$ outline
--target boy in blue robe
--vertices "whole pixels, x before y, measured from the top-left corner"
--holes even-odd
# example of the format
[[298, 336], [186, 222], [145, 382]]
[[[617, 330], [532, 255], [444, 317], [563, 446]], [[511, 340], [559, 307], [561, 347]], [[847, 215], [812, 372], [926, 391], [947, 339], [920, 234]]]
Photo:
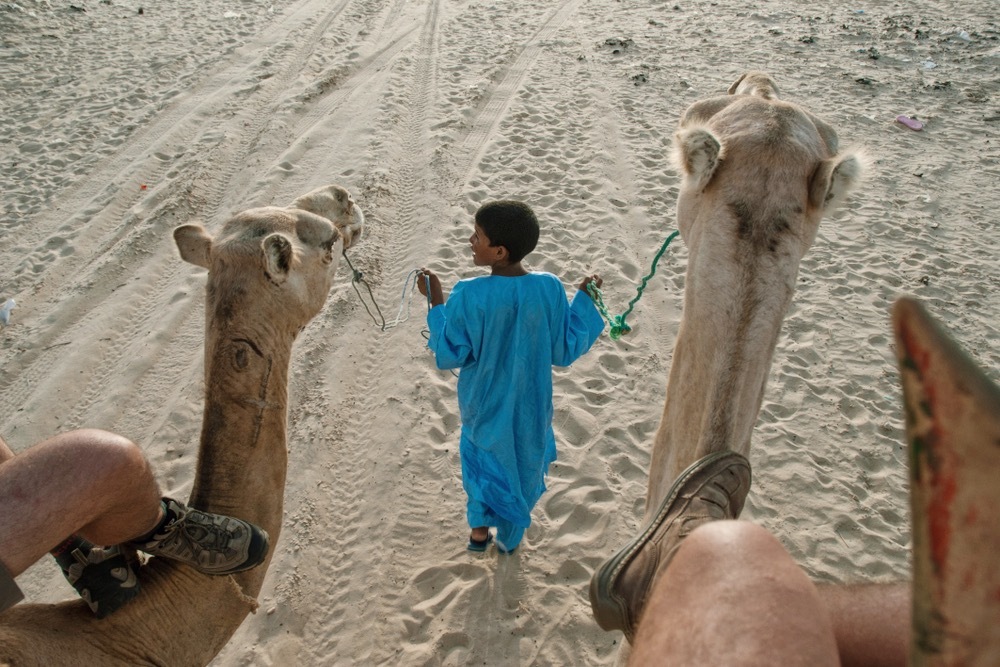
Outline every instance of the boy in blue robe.
[[472, 529], [467, 549], [482, 552], [493, 538], [489, 529], [495, 526], [498, 549], [505, 554], [516, 549], [530, 523], [530, 512], [546, 488], [545, 477], [556, 452], [552, 420], [552, 366], [568, 366], [591, 348], [605, 325], [586, 289], [586, 283], [603, 284], [598, 275], [584, 277], [570, 303], [560, 279], [549, 273], [527, 271], [521, 260], [536, 247], [539, 234], [538, 220], [529, 205], [514, 201], [498, 201], [485, 204], [475, 214], [474, 232], [470, 239], [474, 265], [490, 267], [491, 274], [457, 282], [446, 303], [440, 280], [432, 271], [422, 268], [417, 280], [421, 294], [431, 297], [428, 317], [429, 343], [439, 369], [460, 369], [457, 391], [461, 420], [460, 453], [463, 483], [467, 496], [467, 519]]

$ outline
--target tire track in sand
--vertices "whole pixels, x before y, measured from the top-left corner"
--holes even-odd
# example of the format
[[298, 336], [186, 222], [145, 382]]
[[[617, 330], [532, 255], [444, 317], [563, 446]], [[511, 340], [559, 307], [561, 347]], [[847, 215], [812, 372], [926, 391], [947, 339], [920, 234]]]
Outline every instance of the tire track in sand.
[[[272, 44], [271, 51], [248, 65], [230, 62], [201, 84], [184, 102], [168, 109], [148, 128], [135, 135], [96, 175], [76, 188], [75, 198], [68, 198], [69, 205], [81, 205], [91, 186], [115, 173], [142, 171], [150, 161], [163, 163], [163, 144], [184, 145], [199, 133], [216, 137], [220, 132], [203, 129], [219, 111], [247, 100], [253, 104], [227, 127], [238, 127], [237, 140], [219, 149], [208, 159], [199, 151], [192, 152], [170, 171], [177, 172], [184, 166], [208, 165], [209, 176], [188, 173], [185, 184], [170, 183], [158, 189], [124, 216], [127, 224], [113, 225], [135, 197], [121, 189], [85, 225], [90, 236], [106, 231], [106, 237], [86, 252], [76, 252], [78, 258], [96, 255], [97, 259], [82, 276], [91, 281], [96, 274], [109, 291], [128, 286], [141, 261], [143, 282], [149, 283], [153, 275], [156, 283], [142, 285], [135, 298], [115, 300], [127, 304], [111, 313], [101, 306], [105, 299], [62, 301], [52, 307], [64, 325], [28, 333], [37, 344], [18, 357], [17, 363], [4, 369], [17, 379], [4, 399], [21, 406], [30, 403], [27, 394], [40, 378], [53, 378], [57, 387], [62, 376], [50, 372], [55, 355], [44, 354], [46, 348], [65, 344], [46, 337], [50, 334], [61, 339], [87, 340], [94, 330], [104, 333], [101, 355], [81, 361], [79, 372], [88, 374], [87, 390], [69, 414], [53, 416], [56, 424], [76, 425], [93, 413], [94, 401], [107, 402], [107, 381], [127, 367], [125, 375], [143, 374], [135, 368], [137, 358], [149, 368], [152, 362], [135, 352], [157, 322], [172, 321], [183, 331], [196, 301], [175, 298], [177, 272], [191, 273], [177, 258], [168, 231], [177, 223], [177, 209], [189, 209], [193, 181], [198, 181], [201, 195], [208, 203], [200, 208], [203, 218], [217, 219], [223, 192], [240, 190], [228, 186], [241, 171], [280, 98], [298, 74], [302, 63], [318, 38], [343, 11], [346, 1], [326, 11], [304, 37], [298, 32], [320, 2], [302, 4], [293, 16], [255, 40], [253, 45]], [[266, 76], [266, 89], [255, 83], [249, 93], [244, 85], [264, 60], [274, 61], [275, 50], [284, 50], [279, 74]], [[50, 269], [45, 284], [61, 294], [74, 293]], [[131, 157], [143, 143], [154, 143], [145, 160]], [[154, 164], [155, 169], [144, 171], [144, 178], [156, 180], [156, 174], [166, 169], [165, 164]], [[79, 283], [78, 270], [71, 261], [61, 268]], [[363, 66], [354, 86], [365, 80], [371, 68]], [[151, 258], [145, 248], [158, 246], [162, 251]], [[160, 377], [157, 384], [171, 383], [172, 377]], [[83, 228], [83, 220], [70, 222]], [[88, 210], [76, 217], [87, 217]]]
[[[297, 391], [290, 399], [289, 476], [300, 480], [293, 497], [288, 498], [288, 516], [277, 556], [287, 577], [265, 587], [263, 605], [276, 603], [273, 615], [248, 620], [230, 645], [238, 644], [242, 636], [255, 645], [250, 651], [275, 660], [283, 652], [294, 652], [299, 664], [327, 664], [350, 657], [366, 664], [380, 664], [394, 654], [381, 640], [396, 635], [396, 627], [382, 627], [395, 613], [398, 595], [408, 576], [403, 553], [414, 549], [402, 537], [395, 517], [373, 515], [371, 511], [391, 493], [394, 507], [413, 507], [412, 492], [401, 481], [401, 439], [385, 443], [381, 434], [387, 421], [399, 424], [398, 433], [404, 432], [410, 401], [397, 377], [386, 371], [386, 353], [398, 335], [409, 337], [413, 331], [378, 331], [346, 282], [351, 276], [343, 262], [329, 304], [298, 341], [296, 356], [304, 360], [291, 384]], [[310, 111], [293, 123], [294, 142], [280, 158], [296, 167], [281, 183], [268, 182], [264, 188], [279, 189], [317, 173], [336, 174], [345, 167], [331, 153], [348, 140], [333, 137], [340, 125], [334, 115], [381, 98], [391, 111], [397, 105], [407, 110], [405, 122], [377, 129], [374, 143], [382, 139], [389, 158], [378, 165], [400, 183], [390, 229], [376, 218], [381, 214], [361, 200], [368, 218], [368, 230], [359, 247], [348, 252], [377, 294], [384, 271], [391, 271], [419, 224], [427, 146], [426, 132], [435, 86], [440, 0], [409, 9], [408, 20], [420, 13], [416, 28], [391, 31], [404, 4], [393, 5], [383, 33], [389, 42], [369, 58], [365, 76], [344, 77]], [[396, 309], [380, 299], [387, 319]], [[315, 559], [315, 552], [337, 556]], [[377, 144], [367, 152], [379, 153]]]
[[[387, 372], [387, 352], [400, 340], [413, 336], [412, 327], [379, 332], [355, 302], [352, 306], [358, 315], [351, 324], [352, 338], [366, 340], [348, 363], [331, 364], [328, 377], [349, 392], [344, 430], [352, 435], [353, 448], [344, 448], [333, 465], [338, 472], [338, 511], [346, 505], [350, 513], [335, 524], [348, 532], [344, 562], [330, 572], [314, 573], [336, 588], [343, 603], [313, 619], [310, 626], [323, 637], [310, 657], [318, 664], [340, 654], [371, 665], [392, 662], [396, 656], [395, 636], [399, 629], [391, 624], [400, 604], [400, 594], [412, 572], [412, 556], [420, 548], [413, 541], [424, 525], [416, 509], [422, 505], [413, 480], [420, 478], [418, 456], [409, 457], [409, 425], [415, 418], [409, 383]], [[389, 277], [409, 271], [396, 266], [426, 222], [431, 186], [424, 178], [430, 154], [428, 125], [435, 94], [442, 8], [440, 0], [430, 0], [425, 7], [415, 48], [400, 64], [399, 76], [406, 76], [405, 92], [392, 88], [395, 103], [406, 108], [405, 122], [393, 131], [394, 145], [388, 147], [394, 187], [392, 227], [376, 224], [355, 260], [375, 290]], [[392, 507], [398, 510], [387, 516], [373, 516], [368, 508], [376, 506], [387, 493], [393, 495]], [[384, 442], [381, 435], [387, 423], [398, 425], [387, 430], [400, 434], [394, 442]], [[383, 313], [389, 319], [395, 314], [395, 302], [382, 299]], [[371, 596], [373, 581], [378, 582], [379, 595]], [[365, 544], [381, 544], [377, 551], [366, 550]], [[415, 320], [420, 317], [419, 299], [414, 305]], [[353, 544], [355, 534], [364, 539]]]
[[464, 174], [463, 186], [482, 158], [487, 142], [495, 135], [497, 128], [507, 113], [512, 101], [520, 89], [525, 76], [534, 64], [541, 50], [541, 43], [556, 33], [577, 10], [583, 0], [565, 0], [558, 5], [535, 33], [526, 40], [521, 51], [496, 87], [491, 91], [489, 99], [475, 119], [469, 132], [463, 142], [463, 148], [466, 154], [464, 162], [460, 167], [459, 173]]
[[[295, 38], [316, 12], [324, 9], [322, 0], [308, 0], [243, 46], [237, 53], [227, 56], [193, 88], [185, 90], [179, 100], [166, 106], [152, 121], [125, 139], [115, 152], [95, 166], [88, 177], [72, 185], [60, 197], [58, 211], [77, 211], [70, 219], [55, 211], [39, 216], [32, 225], [23, 225], [18, 234], [0, 236], [0, 252], [7, 253], [13, 248], [23, 255], [30, 255], [33, 248], [42, 247], [54, 230], [68, 234], [85, 231], [89, 238], [117, 230], [121, 214], [139, 201], [158, 201], [157, 190], [143, 191], [125, 184], [157, 183], [162, 175], [170, 172], [170, 158], [187, 153], [185, 149], [201, 143], [194, 138], [210, 123], [211, 117], [224, 111], [227, 103], [245, 89], [245, 82], [254, 80], [258, 71], [266, 71], [276, 49], [286, 43], [299, 44], [298, 49], [284, 56], [284, 71], [275, 81], [289, 81], [294, 67], [298, 66], [312, 41], [308, 38]], [[104, 251], [116, 241], [114, 237], [87, 246], [94, 256]], [[334, 12], [319, 23], [318, 30], [324, 29], [346, 4], [344, 0]], [[243, 52], [261, 54], [246, 62], [241, 59]], [[78, 267], [74, 263], [65, 273], [71, 273]], [[225, 96], [219, 91], [230, 91]]]
[[[442, 635], [434, 620], [462, 610], [479, 619], [483, 605], [502, 606], [487, 616], [506, 617], [507, 611], [518, 607], [510, 592], [517, 590], [522, 575], [518, 566], [502, 567], [494, 574], [493, 554], [470, 561], [462, 540], [464, 506], [456, 445], [459, 421], [454, 399], [454, 382], [452, 377], [433, 370], [433, 362], [428, 358], [428, 378], [415, 378], [411, 387], [388, 386], [378, 394], [390, 398], [389, 408], [408, 430], [403, 452], [390, 450], [386, 458], [396, 479], [394, 512], [372, 527], [380, 530], [384, 566], [375, 570], [380, 581], [379, 618], [402, 619], [405, 629], [385, 628], [389, 643], [363, 659], [381, 663], [406, 661], [403, 656], [421, 646], [435, 645], [443, 652], [454, 646], [471, 647], [470, 658], [512, 654], [513, 635], [493, 636], [500, 627], [458, 627]], [[403, 145], [404, 165], [396, 199], [400, 219], [392, 234], [400, 253], [389, 256], [408, 257], [421, 246], [413, 238], [432, 223], [447, 236], [432, 262], [447, 269], [461, 260], [452, 243], [467, 233], [465, 225], [454, 229], [448, 222], [447, 201], [464, 198], [460, 191], [434, 192], [433, 185], [416, 179], [405, 167], [408, 158], [418, 174], [427, 172], [429, 129], [425, 127], [422, 99], [417, 98]], [[524, 43], [500, 81], [472, 121], [472, 129], [463, 142], [457, 165], [460, 189], [476, 167], [536, 61], [544, 41], [554, 35], [575, 11], [579, 3], [571, 0], [553, 9]], [[436, 53], [431, 40], [426, 40], [425, 52]]]
[[[279, 88], [260, 108], [264, 109], [291, 80], [312, 40], [297, 36], [316, 11], [324, 9], [322, 1], [314, 0], [299, 5], [289, 16], [265, 30], [245, 48], [263, 54], [248, 64], [231, 55], [177, 104], [170, 105], [147, 126], [131, 136], [87, 178], [71, 187], [58, 210], [78, 211], [66, 223], [57, 211], [46, 215], [16, 235], [9, 235], [6, 240], [21, 244], [20, 254], [27, 255], [34, 272], [44, 276], [31, 296], [31, 308], [43, 311], [37, 319], [57, 318], [63, 326], [31, 327], [25, 334], [34, 344], [3, 367], [14, 378], [4, 399], [14, 405], [24, 405], [29, 387], [48, 374], [53, 356], [45, 350], [64, 345], [66, 339], [77, 341], [97, 329], [120, 341], [131, 339], [163, 304], [150, 302], [136, 311], [97, 314], [105, 300], [97, 283], [104, 286], [105, 295], [127, 284], [138, 272], [161, 277], [153, 293], [162, 294], [180, 266], [168, 237], [177, 210], [190, 208], [189, 189], [194, 176], [186, 175], [187, 187], [179, 179], [181, 169], [204, 159], [201, 151], [209, 152], [221, 133], [211, 128], [212, 121], [233, 99], [243, 96], [243, 83], [264, 66], [260, 63], [287, 42], [299, 46], [284, 57], [283, 73], [271, 82]], [[56, 262], [36, 262], [38, 252], [48, 255], [53, 240], [73, 246], [75, 252]], [[91, 386], [99, 386], [111, 371], [110, 363], [96, 366], [103, 370], [92, 375]], [[165, 176], [167, 182], [143, 195], [137, 183], [160, 181]], [[324, 30], [347, 3], [326, 15], [315, 30]], [[229, 176], [242, 166], [235, 157], [218, 172]], [[151, 259], [148, 249], [159, 246], [162, 252]], [[93, 298], [66, 298], [81, 291]], [[102, 327], [93, 326], [102, 317], [111, 320]], [[172, 166], [170, 157], [182, 157]], [[207, 207], [211, 215], [218, 205]]]

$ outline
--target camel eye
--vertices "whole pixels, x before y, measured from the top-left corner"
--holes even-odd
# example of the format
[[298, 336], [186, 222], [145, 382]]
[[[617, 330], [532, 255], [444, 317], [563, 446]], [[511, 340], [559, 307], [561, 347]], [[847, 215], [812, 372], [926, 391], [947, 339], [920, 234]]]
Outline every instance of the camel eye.
[[330, 241], [322, 243], [321, 246], [324, 250], [324, 254], [322, 258], [323, 263], [328, 264], [332, 263], [333, 259], [333, 250], [334, 240], [331, 239]]

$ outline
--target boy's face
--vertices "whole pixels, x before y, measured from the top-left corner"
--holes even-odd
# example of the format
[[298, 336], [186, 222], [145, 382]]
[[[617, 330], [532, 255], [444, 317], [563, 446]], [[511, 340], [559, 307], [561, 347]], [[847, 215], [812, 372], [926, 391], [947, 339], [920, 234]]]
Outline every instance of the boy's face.
[[490, 241], [485, 232], [478, 224], [474, 224], [474, 231], [469, 240], [472, 247], [473, 261], [476, 266], [493, 266], [503, 256], [503, 246], [492, 246]]

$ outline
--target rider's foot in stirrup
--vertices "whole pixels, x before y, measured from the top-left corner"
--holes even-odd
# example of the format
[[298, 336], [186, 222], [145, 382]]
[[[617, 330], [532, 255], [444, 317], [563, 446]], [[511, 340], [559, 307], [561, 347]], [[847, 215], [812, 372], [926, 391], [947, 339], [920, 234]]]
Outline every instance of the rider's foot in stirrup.
[[150, 535], [131, 543], [134, 547], [152, 555], [170, 559], [187, 564], [204, 573], [214, 575], [226, 575], [250, 569], [262, 563], [266, 558], [269, 547], [269, 538], [264, 530], [248, 522], [233, 517], [205, 512], [191, 508], [170, 498], [163, 498], [163, 505], [168, 519]]
[[134, 550], [121, 546], [99, 547], [80, 537], [74, 536], [61, 546], [61, 550], [55, 557], [66, 578], [98, 618], [105, 618], [138, 595], [140, 588], [136, 573], [138, 561]]

